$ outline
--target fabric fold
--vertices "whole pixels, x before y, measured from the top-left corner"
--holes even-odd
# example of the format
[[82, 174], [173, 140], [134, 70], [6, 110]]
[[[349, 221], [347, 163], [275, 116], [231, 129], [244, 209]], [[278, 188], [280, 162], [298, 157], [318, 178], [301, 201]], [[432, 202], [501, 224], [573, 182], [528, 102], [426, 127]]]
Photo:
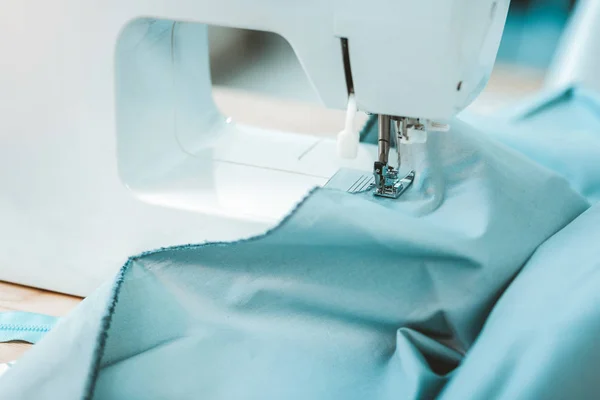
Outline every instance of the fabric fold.
[[[450, 132], [431, 136], [439, 149], [438, 167], [431, 169], [433, 189], [443, 191], [443, 202], [426, 213], [421, 212], [427, 184], [397, 201], [376, 198], [367, 193], [355, 194], [317, 188], [275, 229], [263, 236], [227, 244], [188, 245], [149, 252], [130, 258], [112, 287], [89, 299], [61, 323], [0, 381], [0, 397], [15, 399], [163, 399], [367, 399], [430, 398], [440, 391], [462, 354], [471, 347], [496, 299], [538, 246], [587, 209], [589, 205], [565, 180], [458, 120]], [[66, 351], [67, 343], [78, 343]]]
[[600, 347], [597, 342], [600, 334], [600, 237], [600, 206], [596, 205], [541, 246], [527, 263], [523, 270], [502, 296], [487, 321], [484, 329], [441, 397], [445, 400], [469, 398], [475, 400], [482, 399], [596, 399], [600, 390], [600, 383], [597, 365], [600, 359]]

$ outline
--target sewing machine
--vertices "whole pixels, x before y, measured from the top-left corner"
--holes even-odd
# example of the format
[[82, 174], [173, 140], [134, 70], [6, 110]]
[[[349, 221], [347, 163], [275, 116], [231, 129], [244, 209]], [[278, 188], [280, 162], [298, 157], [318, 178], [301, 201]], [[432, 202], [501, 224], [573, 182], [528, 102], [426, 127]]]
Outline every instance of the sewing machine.
[[[485, 85], [493, 67], [510, 0], [373, 0], [311, 0], [303, 1], [193, 0], [69, 1], [9, 0], [0, 14], [0, 93], [0, 244], [0, 279], [77, 294], [86, 294], [132, 254], [162, 246], [237, 238], [260, 232], [280, 220], [312, 187], [324, 185], [341, 167], [372, 171], [375, 194], [395, 198], [409, 185], [412, 177], [401, 175], [388, 159], [395, 140], [411, 140], [411, 133], [443, 128], [447, 120], [472, 102]], [[360, 144], [351, 118], [338, 147], [336, 139], [270, 131], [238, 124], [219, 112], [213, 101], [208, 59], [207, 24], [276, 32], [290, 42], [325, 107], [379, 114], [380, 124], [379, 146]], [[238, 221], [218, 219], [206, 215], [230, 216]]]

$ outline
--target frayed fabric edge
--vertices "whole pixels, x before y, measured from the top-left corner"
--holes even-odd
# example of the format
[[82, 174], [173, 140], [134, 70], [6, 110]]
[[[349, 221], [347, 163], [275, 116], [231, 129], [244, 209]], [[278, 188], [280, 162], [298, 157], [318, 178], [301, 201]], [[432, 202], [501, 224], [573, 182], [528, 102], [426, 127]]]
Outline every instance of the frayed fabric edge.
[[198, 244], [188, 244], [165, 247], [147, 251], [134, 256], [129, 257], [125, 264], [121, 268], [116, 276], [105, 312], [102, 319], [99, 332], [96, 338], [96, 346], [93, 352], [93, 357], [89, 369], [87, 381], [84, 387], [83, 400], [92, 400], [96, 384], [100, 371], [100, 363], [105, 350], [113, 315], [117, 305], [123, 283], [130, 268], [133, 263], [147, 256], [167, 251], [177, 251], [218, 246], [228, 246], [257, 241], [277, 231], [287, 224], [294, 214], [317, 192], [324, 189], [316, 187], [307, 193], [288, 213], [278, 224], [261, 234], [247, 238], [232, 241], [210, 242]]

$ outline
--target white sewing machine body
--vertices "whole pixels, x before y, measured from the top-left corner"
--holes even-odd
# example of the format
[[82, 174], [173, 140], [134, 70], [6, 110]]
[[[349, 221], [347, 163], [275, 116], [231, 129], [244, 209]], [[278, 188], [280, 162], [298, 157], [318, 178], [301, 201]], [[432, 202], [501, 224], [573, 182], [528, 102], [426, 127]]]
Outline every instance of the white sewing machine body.
[[[0, 13], [0, 36], [11, 39], [0, 41], [0, 238], [0, 279], [85, 295], [130, 255], [161, 246], [239, 237], [258, 232], [280, 219], [314, 186], [323, 185], [342, 166], [371, 170], [377, 151], [376, 146], [362, 144], [355, 161], [337, 158], [335, 140], [239, 126], [220, 114], [212, 99], [206, 24], [277, 32], [289, 41], [326, 107], [346, 108], [350, 80], [360, 110], [379, 114], [445, 119], [465, 108], [482, 90], [493, 66], [510, 0], [310, 0], [304, 1], [260, 0], [90, 0], [72, 1], [9, 0]], [[210, 219], [208, 213], [260, 222], [255, 224]], [[348, 41], [349, 64], [343, 61], [342, 38]]]

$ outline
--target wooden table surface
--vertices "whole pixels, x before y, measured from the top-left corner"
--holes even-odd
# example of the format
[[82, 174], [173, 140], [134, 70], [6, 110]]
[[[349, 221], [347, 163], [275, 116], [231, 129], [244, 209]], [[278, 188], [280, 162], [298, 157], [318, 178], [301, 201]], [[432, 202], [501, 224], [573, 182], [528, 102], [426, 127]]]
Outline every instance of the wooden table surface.
[[[8, 283], [0, 282], [0, 312], [11, 311], [23, 311], [32, 312], [56, 316], [63, 316], [76, 306], [82, 300], [79, 298], [55, 293]], [[25, 343], [17, 342], [10, 343], [0, 343], [0, 364], [18, 359], [24, 352], [28, 350], [31, 346]]]

